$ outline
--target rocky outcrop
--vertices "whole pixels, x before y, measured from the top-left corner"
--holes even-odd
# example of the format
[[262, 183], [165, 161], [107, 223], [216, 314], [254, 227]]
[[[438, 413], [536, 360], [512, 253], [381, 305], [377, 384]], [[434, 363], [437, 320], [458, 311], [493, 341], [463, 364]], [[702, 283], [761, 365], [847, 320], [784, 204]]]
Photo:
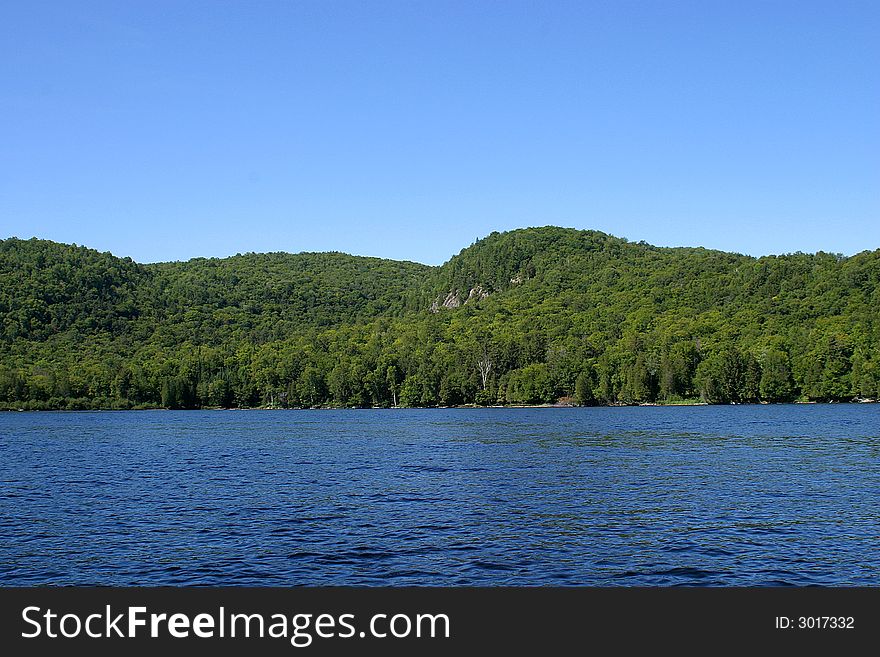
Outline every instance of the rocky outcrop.
[[456, 292], [449, 292], [443, 301], [435, 300], [432, 304], [430, 310], [431, 312], [435, 313], [439, 312], [440, 308], [445, 308], [450, 309], [459, 307], [461, 303]]
[[487, 298], [491, 294], [486, 290], [480, 284], [469, 290], [469, 292], [462, 302], [462, 295], [457, 291], [450, 291], [442, 301], [439, 296], [432, 304], [429, 309], [431, 313], [438, 313], [442, 309], [453, 309], [474, 301], [478, 301]]
[[468, 297], [465, 303], [473, 301], [478, 301], [488, 297], [490, 293], [484, 289], [481, 285], [478, 285], [469, 291]]

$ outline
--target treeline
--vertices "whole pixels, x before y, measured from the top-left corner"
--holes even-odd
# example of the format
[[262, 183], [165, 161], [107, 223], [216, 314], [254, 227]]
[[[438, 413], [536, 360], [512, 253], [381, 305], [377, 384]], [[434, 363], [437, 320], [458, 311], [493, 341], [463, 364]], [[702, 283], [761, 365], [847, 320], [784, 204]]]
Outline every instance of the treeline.
[[880, 316], [880, 250], [846, 258], [830, 254], [773, 256], [759, 259], [702, 249], [663, 249], [590, 231], [545, 228], [490, 235], [439, 268], [338, 254], [269, 254], [144, 266], [86, 249], [36, 240], [0, 241], [0, 408], [36, 409], [369, 406], [428, 406], [567, 403], [582, 404], [630, 404], [701, 400], [713, 403], [840, 401], [880, 398]]
[[565, 397], [578, 404], [640, 403], [700, 399], [716, 403], [796, 400], [845, 400], [880, 397], [880, 368], [843, 333], [814, 334], [815, 347], [794, 360], [780, 340], [768, 340], [750, 352], [731, 347], [703, 348], [698, 340], [668, 341], [663, 334], [630, 334], [605, 350], [575, 338], [553, 343], [542, 329], [523, 334], [496, 326], [494, 331], [468, 328], [469, 321], [450, 313], [411, 323], [400, 320], [384, 320], [362, 327], [313, 332], [295, 339], [234, 349], [185, 343], [174, 349], [143, 348], [133, 358], [83, 353], [66, 365], [47, 359], [38, 361], [27, 371], [0, 366], [0, 399], [9, 407], [36, 408], [224, 407], [383, 406], [425, 406], [470, 404], [551, 404]]

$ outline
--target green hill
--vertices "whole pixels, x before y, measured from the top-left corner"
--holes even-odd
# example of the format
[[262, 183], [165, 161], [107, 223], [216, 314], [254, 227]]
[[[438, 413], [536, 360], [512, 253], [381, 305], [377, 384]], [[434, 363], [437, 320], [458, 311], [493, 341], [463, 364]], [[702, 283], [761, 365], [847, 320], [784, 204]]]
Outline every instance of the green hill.
[[635, 403], [701, 400], [712, 402], [790, 401], [796, 399], [845, 401], [880, 396], [880, 250], [845, 258], [834, 254], [795, 254], [757, 258], [699, 248], [661, 248], [627, 241], [599, 232], [548, 227], [493, 233], [438, 267], [333, 253], [261, 254], [144, 265], [88, 249], [38, 240], [0, 240], [0, 408], [69, 408], [430, 405], [521, 403]]

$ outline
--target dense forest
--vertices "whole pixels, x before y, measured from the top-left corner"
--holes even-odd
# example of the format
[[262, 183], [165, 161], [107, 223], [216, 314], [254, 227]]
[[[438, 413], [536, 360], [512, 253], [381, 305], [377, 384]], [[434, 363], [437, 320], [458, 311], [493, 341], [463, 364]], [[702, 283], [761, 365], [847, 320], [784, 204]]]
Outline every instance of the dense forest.
[[439, 267], [332, 253], [269, 253], [146, 265], [74, 245], [12, 238], [0, 241], [0, 409], [184, 408], [429, 406], [564, 403], [586, 405], [702, 401], [713, 403], [864, 400], [880, 398], [880, 249], [846, 257], [826, 253], [752, 257], [698, 248], [661, 248], [590, 231], [546, 227], [491, 234]]

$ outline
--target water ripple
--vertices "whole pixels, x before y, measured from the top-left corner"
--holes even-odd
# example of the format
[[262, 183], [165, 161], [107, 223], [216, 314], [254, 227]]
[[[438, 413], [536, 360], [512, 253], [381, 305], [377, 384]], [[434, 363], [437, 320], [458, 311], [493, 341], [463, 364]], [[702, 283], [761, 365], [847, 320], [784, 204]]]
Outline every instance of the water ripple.
[[0, 585], [472, 585], [741, 586], [880, 585], [880, 520], [875, 502], [880, 491], [880, 417], [875, 405], [366, 411], [0, 413]]

